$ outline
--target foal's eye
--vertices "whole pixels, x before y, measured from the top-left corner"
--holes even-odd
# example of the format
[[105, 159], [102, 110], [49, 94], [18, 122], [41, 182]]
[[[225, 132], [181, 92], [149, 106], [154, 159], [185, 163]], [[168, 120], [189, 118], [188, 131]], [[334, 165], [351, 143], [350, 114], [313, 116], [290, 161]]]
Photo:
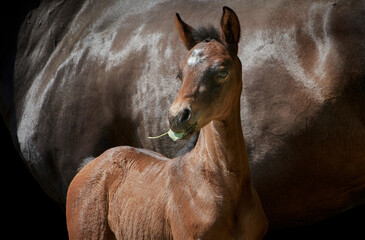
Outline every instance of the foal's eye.
[[220, 78], [226, 78], [228, 74], [228, 72], [224, 70], [222, 71], [221, 71], [216, 75]]

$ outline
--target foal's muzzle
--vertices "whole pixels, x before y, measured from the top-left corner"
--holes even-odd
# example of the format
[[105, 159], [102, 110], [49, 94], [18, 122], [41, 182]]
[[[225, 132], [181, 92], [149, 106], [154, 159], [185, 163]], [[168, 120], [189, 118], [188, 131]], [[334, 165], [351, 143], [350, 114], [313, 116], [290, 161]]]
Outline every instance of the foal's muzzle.
[[190, 121], [192, 117], [192, 112], [190, 108], [189, 107], [185, 107], [179, 111], [175, 111], [172, 109], [170, 109], [168, 117], [169, 123], [170, 125], [170, 129], [177, 133], [184, 132], [191, 128], [192, 125], [191, 125]]

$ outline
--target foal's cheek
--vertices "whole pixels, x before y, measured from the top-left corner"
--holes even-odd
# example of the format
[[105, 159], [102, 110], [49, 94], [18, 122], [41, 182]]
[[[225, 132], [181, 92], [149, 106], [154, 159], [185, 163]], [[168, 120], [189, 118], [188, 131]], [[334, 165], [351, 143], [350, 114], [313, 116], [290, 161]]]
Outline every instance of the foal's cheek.
[[214, 101], [209, 104], [212, 106], [205, 106], [204, 109], [201, 114], [198, 122], [198, 126], [201, 128], [208, 124], [213, 120], [217, 120], [217, 116], [218, 116], [220, 112], [219, 108], [221, 107], [219, 105], [218, 107], [215, 101]]

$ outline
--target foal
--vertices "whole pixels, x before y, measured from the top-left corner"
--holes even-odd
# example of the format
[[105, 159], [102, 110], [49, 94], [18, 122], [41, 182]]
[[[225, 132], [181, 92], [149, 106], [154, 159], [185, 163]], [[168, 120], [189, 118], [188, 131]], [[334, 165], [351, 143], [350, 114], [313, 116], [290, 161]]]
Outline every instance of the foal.
[[241, 64], [237, 54], [240, 31], [239, 21], [234, 11], [224, 6], [221, 22], [221, 35], [214, 29], [205, 29], [196, 30], [184, 23], [177, 13], [175, 20], [175, 24], [185, 45], [190, 51], [181, 65], [178, 76], [182, 83], [182, 87], [169, 112], [170, 128], [177, 136], [187, 138], [200, 129], [200, 134], [195, 148], [185, 155], [171, 160], [151, 151], [129, 147], [118, 147], [108, 150], [85, 166], [72, 181], [68, 191], [66, 211], [68, 229], [70, 239], [224, 239], [261, 239], [267, 231], [267, 221], [257, 194], [251, 184], [249, 168], [240, 118], [240, 96], [242, 87]]

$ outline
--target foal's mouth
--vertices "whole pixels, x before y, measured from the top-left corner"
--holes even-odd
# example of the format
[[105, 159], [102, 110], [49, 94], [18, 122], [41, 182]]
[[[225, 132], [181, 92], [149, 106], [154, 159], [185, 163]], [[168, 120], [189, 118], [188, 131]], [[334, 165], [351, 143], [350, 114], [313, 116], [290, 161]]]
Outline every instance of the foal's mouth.
[[183, 139], [185, 140], [190, 138], [195, 132], [197, 125], [197, 123], [195, 123], [188, 128], [182, 132], [175, 132], [171, 130], [170, 130], [168, 134], [169, 134], [170, 138], [175, 141]]
[[195, 134], [195, 130], [197, 126], [197, 123], [195, 123], [192, 125], [186, 130], [185, 131], [183, 136], [182, 139], [186, 139], [190, 138], [193, 134], [194, 132]]

